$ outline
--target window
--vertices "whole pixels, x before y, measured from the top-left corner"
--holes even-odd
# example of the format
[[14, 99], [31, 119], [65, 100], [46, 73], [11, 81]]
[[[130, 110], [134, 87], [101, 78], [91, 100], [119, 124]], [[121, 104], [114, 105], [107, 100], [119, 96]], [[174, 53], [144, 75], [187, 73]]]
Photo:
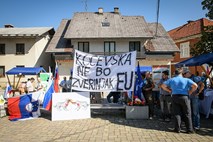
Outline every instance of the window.
[[4, 77], [5, 75], [5, 66], [0, 66], [0, 77]]
[[180, 58], [185, 58], [190, 57], [190, 51], [189, 42], [184, 42], [186, 43], [181, 43], [180, 46]]
[[140, 41], [135, 41], [137, 42], [129, 42], [129, 51], [136, 51], [140, 52]]
[[115, 47], [115, 42], [104, 42], [104, 54], [107, 55], [114, 55], [116, 50]]
[[78, 42], [78, 50], [84, 52], [89, 53], [89, 42]]
[[25, 54], [25, 45], [23, 44], [16, 44], [16, 53], [17, 55], [21, 54]]
[[5, 53], [5, 44], [0, 44], [0, 55], [4, 55]]

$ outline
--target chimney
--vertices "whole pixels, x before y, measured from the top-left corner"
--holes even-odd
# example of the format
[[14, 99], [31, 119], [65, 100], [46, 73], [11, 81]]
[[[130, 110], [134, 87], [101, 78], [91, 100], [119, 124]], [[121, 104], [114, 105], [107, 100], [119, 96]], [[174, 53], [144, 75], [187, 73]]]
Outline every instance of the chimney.
[[119, 8], [118, 7], [114, 7], [114, 12], [115, 14], [119, 14]]
[[194, 22], [193, 20], [188, 20], [187, 22], [188, 24]]
[[4, 27], [7, 28], [13, 28], [15, 27], [11, 24], [5, 24]]
[[101, 8], [98, 8], [98, 12], [99, 14], [103, 14], [103, 8], [99, 7]]

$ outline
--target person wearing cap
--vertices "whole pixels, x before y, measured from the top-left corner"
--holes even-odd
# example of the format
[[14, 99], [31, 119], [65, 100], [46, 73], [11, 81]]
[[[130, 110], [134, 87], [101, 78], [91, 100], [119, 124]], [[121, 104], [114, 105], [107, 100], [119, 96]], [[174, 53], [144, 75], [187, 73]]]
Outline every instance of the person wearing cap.
[[180, 133], [181, 131], [181, 117], [182, 115], [185, 119], [185, 123], [187, 131], [187, 133], [194, 133], [193, 126], [192, 127], [191, 111], [189, 95], [191, 95], [197, 88], [197, 84], [190, 79], [182, 77], [182, 70], [181, 68], [177, 68], [175, 71], [175, 77], [171, 78], [163, 83], [161, 86], [164, 90], [172, 94], [172, 104], [173, 112], [174, 116], [175, 126], [174, 132]]
[[191, 108], [192, 112], [192, 121], [194, 129], [197, 131], [200, 129], [200, 119], [199, 104], [199, 94], [202, 93], [202, 92], [204, 88], [204, 84], [201, 79], [201, 77], [197, 76], [196, 76], [189, 71], [191, 70], [187, 70], [183, 71], [183, 76], [190, 79], [196, 83], [197, 83], [198, 87], [198, 89], [193, 92], [192, 95], [190, 95]]

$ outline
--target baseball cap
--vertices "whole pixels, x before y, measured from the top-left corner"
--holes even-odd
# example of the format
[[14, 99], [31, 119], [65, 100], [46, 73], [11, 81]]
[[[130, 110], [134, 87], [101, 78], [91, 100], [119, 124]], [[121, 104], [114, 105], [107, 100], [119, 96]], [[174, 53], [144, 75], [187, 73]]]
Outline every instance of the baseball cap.
[[190, 73], [190, 70], [188, 69], [184, 69], [186, 70], [183, 70], [182, 74], [183, 72], [183, 74]]

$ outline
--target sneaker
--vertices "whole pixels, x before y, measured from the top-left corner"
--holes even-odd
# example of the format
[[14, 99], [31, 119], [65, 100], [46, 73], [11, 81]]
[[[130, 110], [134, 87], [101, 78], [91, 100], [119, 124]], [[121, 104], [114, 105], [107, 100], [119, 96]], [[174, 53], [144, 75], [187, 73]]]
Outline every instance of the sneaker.
[[186, 132], [189, 134], [195, 134], [195, 131], [191, 130]]
[[182, 131], [175, 129], [174, 128], [173, 132], [178, 133], [180, 133]]
[[198, 127], [194, 127], [194, 129], [195, 131], [199, 131], [201, 129]]

